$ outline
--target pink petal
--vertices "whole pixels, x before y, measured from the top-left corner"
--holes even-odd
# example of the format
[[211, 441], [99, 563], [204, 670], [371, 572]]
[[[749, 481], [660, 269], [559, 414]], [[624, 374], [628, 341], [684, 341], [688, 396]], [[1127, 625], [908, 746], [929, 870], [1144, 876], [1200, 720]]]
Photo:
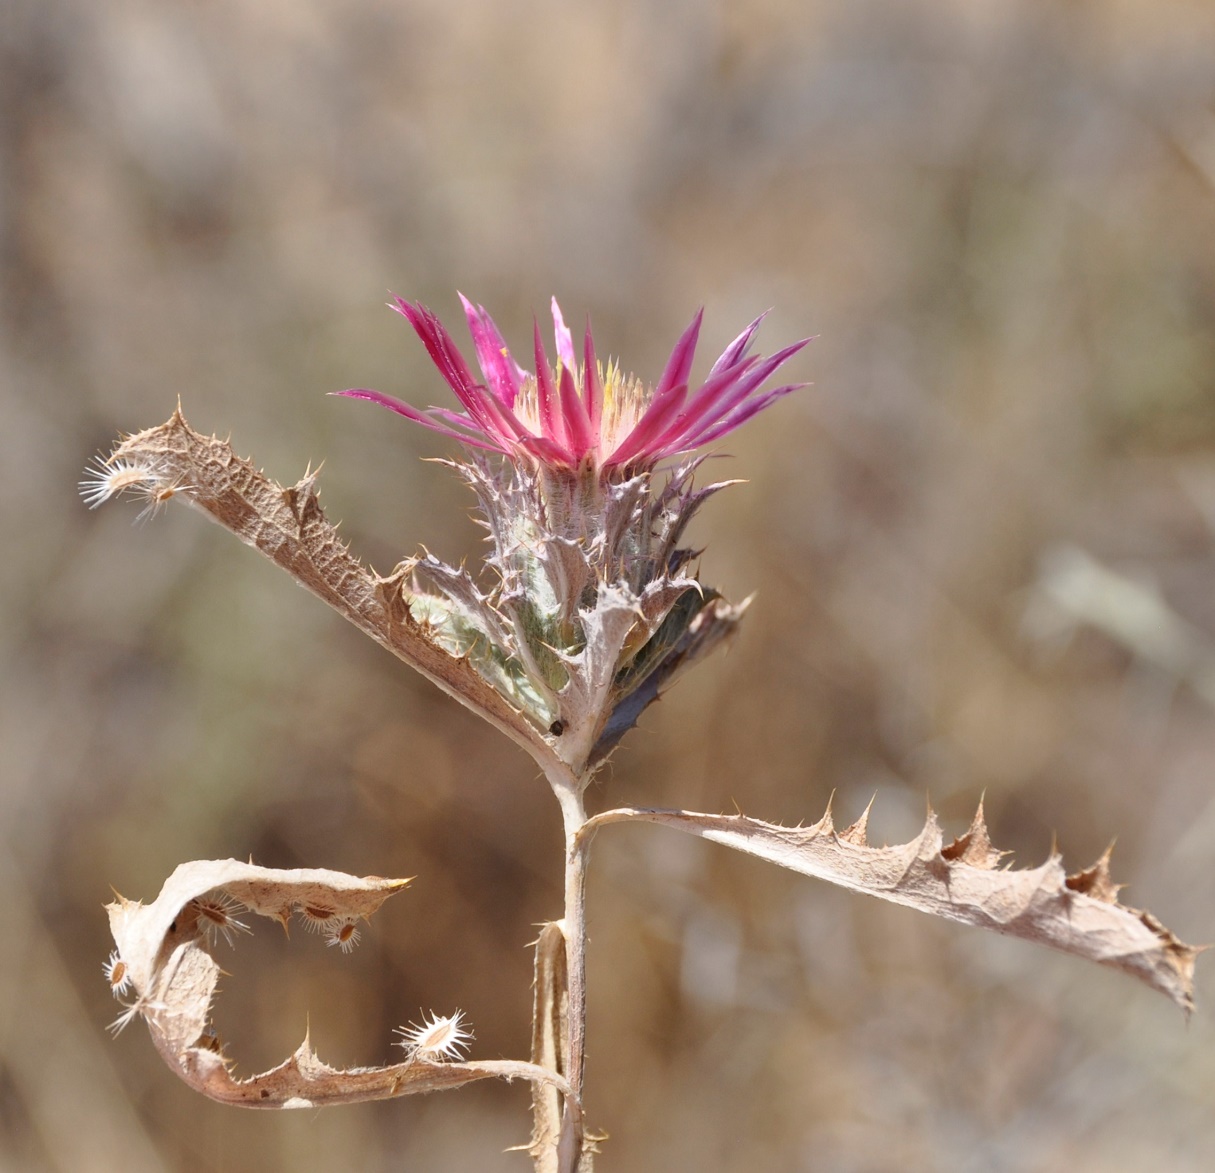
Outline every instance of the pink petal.
[[696, 431], [712, 423], [718, 416], [718, 405], [722, 398], [737, 390], [745, 375], [759, 359], [750, 357], [708, 379], [694, 394], [680, 413], [661, 436], [657, 437], [655, 443], [660, 446], [673, 442], [682, 436]]
[[709, 443], [734, 430], [766, 408], [778, 399], [794, 391], [807, 387], [807, 382], [782, 386], [769, 391], [737, 409], [732, 415], [719, 421], [715, 426], [689, 440], [682, 448], [673, 450], [663, 455], [673, 455], [678, 451], [686, 451]]
[[459, 296], [463, 306], [481, 369], [492, 391], [500, 403], [512, 409], [521, 387], [520, 367], [513, 359], [503, 338], [492, 319], [482, 306], [474, 306], [461, 292]]
[[482, 385], [475, 382], [457, 347], [436, 316], [419, 303], [415, 306], [397, 297], [394, 308], [406, 317], [419, 335], [439, 370], [477, 425], [492, 442], [508, 443], [525, 430], [509, 409], [503, 405]]
[[588, 314], [584, 337], [583, 395], [586, 402], [590, 429], [595, 443], [599, 444], [600, 436], [603, 398], [603, 388], [598, 375], [598, 365], [593, 342], [590, 319]]
[[551, 465], [574, 466], [568, 451], [545, 437], [530, 434], [524, 439], [518, 442], [517, 448], [527, 453], [539, 461]]
[[370, 401], [397, 413], [418, 424], [468, 445], [509, 455], [509, 450], [504, 446], [483, 436], [470, 436], [453, 428], [436, 422], [428, 415], [397, 399], [369, 389], [349, 389], [343, 391], [330, 393], [336, 396]]
[[571, 451], [575, 464], [579, 463], [595, 445], [595, 438], [592, 433], [586, 407], [579, 396], [571, 368], [563, 364], [560, 370], [559, 385], [561, 412], [566, 425]]
[[752, 339], [763, 320], [770, 311], [765, 311], [750, 323], [726, 349], [714, 364], [710, 371], [710, 377], [716, 374], [723, 369], [733, 365], [744, 357]]
[[538, 402], [541, 432], [544, 437], [554, 441], [563, 449], [567, 448], [568, 438], [559, 407], [556, 389], [553, 382], [553, 376], [543, 349], [538, 323], [534, 321], [534, 344]]
[[576, 371], [576, 360], [571, 333], [565, 323], [555, 296], [553, 296], [551, 306], [554, 323], [557, 356], [560, 364], [572, 371]]
[[[694, 423], [689, 430], [694, 433], [711, 425], [730, 412], [791, 357], [807, 345], [810, 339], [804, 339], [785, 348], [773, 355], [760, 361], [744, 376], [740, 368], [737, 385], [731, 388], [728, 382], [722, 386], [715, 386], [710, 392], [710, 383], [706, 383], [695, 395], [688, 414], [690, 418], [695, 408], [700, 417], [699, 430]], [[753, 360], [744, 360], [748, 366]]]
[[675, 345], [666, 367], [655, 388], [654, 393], [656, 399], [675, 386], [687, 385], [703, 316], [703, 308], [701, 308]]
[[670, 389], [661, 400], [655, 399], [642, 417], [626, 437], [606, 459], [604, 465], [620, 466], [628, 463], [650, 449], [653, 440], [663, 432], [682, 407], [687, 394], [687, 384]]
[[471, 401], [476, 398], [477, 384], [458, 349], [438, 318], [420, 303], [413, 305], [398, 297], [393, 308], [406, 317], [424, 343], [433, 361], [449, 385], [464, 405], [473, 411]]

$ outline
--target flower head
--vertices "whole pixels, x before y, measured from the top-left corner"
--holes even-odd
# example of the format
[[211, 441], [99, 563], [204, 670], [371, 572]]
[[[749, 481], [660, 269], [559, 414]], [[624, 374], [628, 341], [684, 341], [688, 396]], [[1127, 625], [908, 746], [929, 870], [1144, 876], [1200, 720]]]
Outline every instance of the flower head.
[[558, 365], [551, 368], [536, 325], [534, 336], [534, 373], [516, 363], [490, 315], [461, 296], [483, 379], [477, 380], [439, 319], [427, 307], [397, 298], [393, 307], [412, 324], [464, 411], [433, 407], [424, 411], [375, 390], [351, 389], [337, 394], [369, 400], [472, 447], [497, 452], [514, 461], [571, 469], [588, 466], [607, 475], [648, 470], [663, 460], [693, 451], [727, 434], [779, 398], [805, 384], [792, 384], [761, 391], [762, 384], [809, 340], [801, 340], [767, 358], [747, 354], [763, 315], [755, 319], [723, 352], [700, 387], [691, 390], [690, 373], [704, 311], [698, 312], [675, 346], [659, 380], [651, 389], [610, 361], [605, 368], [597, 359], [588, 321], [580, 361], [555, 297], [552, 304]]

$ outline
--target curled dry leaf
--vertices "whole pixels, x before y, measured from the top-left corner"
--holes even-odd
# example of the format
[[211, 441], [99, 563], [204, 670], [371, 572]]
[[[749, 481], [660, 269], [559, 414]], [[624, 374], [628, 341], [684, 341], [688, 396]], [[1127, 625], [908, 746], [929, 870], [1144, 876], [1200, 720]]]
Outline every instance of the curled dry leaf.
[[[568, 974], [566, 965], [565, 938], [560, 924], [550, 922], [541, 926], [535, 949], [532, 1062], [564, 1073], [568, 1066]], [[533, 1084], [533, 1132], [529, 1147], [537, 1173], [557, 1173], [557, 1158], [562, 1122], [561, 1101], [552, 1086]]]
[[581, 832], [584, 849], [597, 827], [626, 821], [658, 823], [710, 840], [831, 883], [948, 919], [1031, 941], [1124, 971], [1166, 995], [1188, 1014], [1193, 1005], [1193, 969], [1199, 948], [1185, 944], [1150, 914], [1120, 905], [1108, 865], [1108, 852], [1091, 868], [1068, 877], [1056, 852], [1038, 868], [1018, 870], [999, 866], [1006, 853], [992, 847], [980, 806], [968, 831], [947, 846], [931, 809], [922, 832], [906, 844], [876, 847], [867, 842], [867, 812], [848, 829], [836, 831], [829, 808], [820, 821], [809, 828], [774, 825], [744, 816], [627, 808], [605, 812], [590, 819]]
[[[259, 550], [372, 638], [527, 749], [542, 764], [553, 757], [540, 732], [475, 670], [467, 659], [450, 654], [410, 612], [409, 565], [384, 578], [369, 571], [353, 555], [323, 514], [316, 491], [317, 472], [308, 471], [294, 487], [280, 486], [235, 453], [228, 442], [193, 431], [178, 409], [166, 423], [125, 438], [101, 468], [120, 468], [137, 477], [145, 494], [171, 493], [189, 501], [248, 544]], [[116, 485], [93, 491], [96, 504], [122, 488]]]
[[429, 1062], [416, 1056], [396, 1065], [338, 1070], [321, 1062], [306, 1039], [292, 1056], [272, 1070], [243, 1079], [236, 1078], [211, 1023], [211, 1006], [221, 969], [210, 951], [210, 942], [224, 935], [221, 919], [232, 925], [238, 909], [287, 924], [294, 913], [309, 923], [323, 916], [339, 924], [369, 918], [389, 896], [407, 886], [408, 880], [360, 877], [322, 869], [275, 870], [231, 860], [191, 862], [178, 866], [150, 906], [120, 897], [107, 907], [118, 956], [133, 995], [124, 1019], [142, 1016], [163, 1059], [191, 1087], [220, 1102], [249, 1107], [291, 1108], [380, 1099], [444, 1089], [487, 1078], [524, 1079], [551, 1083], [568, 1095], [568, 1086], [558, 1074], [521, 1061]]

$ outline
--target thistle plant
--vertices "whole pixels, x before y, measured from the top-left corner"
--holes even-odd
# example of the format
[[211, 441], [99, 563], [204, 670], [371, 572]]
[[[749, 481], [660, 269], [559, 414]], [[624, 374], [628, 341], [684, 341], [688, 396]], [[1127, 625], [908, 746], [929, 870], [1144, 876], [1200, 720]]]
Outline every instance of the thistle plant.
[[141, 496], [148, 511], [181, 497], [267, 556], [374, 639], [505, 734], [534, 759], [559, 803], [564, 825], [564, 910], [536, 939], [533, 1047], [528, 1060], [466, 1060], [475, 1038], [465, 1011], [433, 1012], [397, 1030], [406, 1058], [393, 1066], [337, 1070], [321, 1062], [307, 1042], [274, 1070], [239, 1080], [211, 1023], [219, 939], [234, 947], [255, 915], [302, 923], [345, 953], [357, 945], [360, 923], [410, 881], [355, 877], [320, 869], [276, 870], [230, 860], [183, 863], [149, 906], [120, 898], [108, 908], [116, 947], [103, 969], [123, 1007], [116, 1029], [142, 1016], [166, 1062], [194, 1087], [220, 1101], [263, 1109], [315, 1106], [451, 1088], [482, 1078], [527, 1079], [534, 1085], [530, 1151], [537, 1171], [590, 1171], [596, 1146], [584, 1114], [586, 871], [594, 833], [618, 823], [646, 822], [716, 842], [811, 876], [932, 914], [1050, 946], [1130, 973], [1189, 1011], [1196, 953], [1150, 915], [1120, 905], [1106, 855], [1087, 870], [1068, 876], [1056, 852], [1039, 868], [1013, 871], [990, 841], [980, 806], [969, 829], [948, 844], [931, 810], [919, 835], [901, 846], [870, 845], [865, 818], [837, 831], [829, 810], [812, 826], [785, 827], [750, 817], [627, 807], [586, 814], [586, 788], [645, 708], [687, 668], [735, 633], [745, 611], [699, 580], [684, 531], [702, 503], [732, 482], [695, 483], [713, 444], [802, 384], [766, 385], [806, 339], [764, 358], [750, 353], [763, 316], [747, 325], [696, 385], [691, 373], [702, 318], [697, 313], [652, 386], [599, 359], [588, 322], [579, 349], [554, 300], [555, 366], [535, 330], [530, 369], [517, 362], [487, 311], [463, 299], [479, 376], [430, 310], [398, 299], [394, 306], [414, 329], [461, 407], [420, 409], [377, 391], [354, 388], [337, 394], [370, 401], [457, 441], [462, 454], [448, 462], [475, 494], [489, 549], [478, 575], [423, 553], [379, 576], [359, 563], [323, 516], [312, 471], [291, 487], [275, 484], [220, 440], [191, 430], [179, 410], [163, 425], [128, 437], [91, 469], [81, 491], [91, 506], [123, 493]]

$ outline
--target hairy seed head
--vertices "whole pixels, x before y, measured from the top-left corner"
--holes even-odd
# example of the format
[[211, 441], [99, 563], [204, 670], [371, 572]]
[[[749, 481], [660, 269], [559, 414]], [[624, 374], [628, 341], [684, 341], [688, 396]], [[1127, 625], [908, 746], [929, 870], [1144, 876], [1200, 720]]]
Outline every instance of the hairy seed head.
[[474, 1035], [467, 1025], [462, 1011], [458, 1010], [450, 1016], [437, 1016], [432, 1011], [429, 1019], [424, 1013], [421, 1023], [398, 1028], [393, 1032], [401, 1035], [398, 1045], [405, 1049], [411, 1057], [430, 1061], [455, 1060], [461, 1059]]

